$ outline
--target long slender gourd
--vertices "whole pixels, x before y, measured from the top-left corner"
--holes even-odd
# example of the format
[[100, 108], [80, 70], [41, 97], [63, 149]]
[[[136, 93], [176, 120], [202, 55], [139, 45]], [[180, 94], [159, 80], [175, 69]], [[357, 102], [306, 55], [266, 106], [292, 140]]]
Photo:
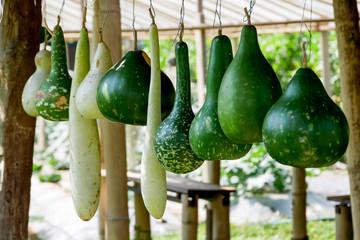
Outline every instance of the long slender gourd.
[[141, 163], [141, 190], [143, 199], [146, 207], [150, 214], [155, 218], [161, 218], [165, 210], [167, 196], [166, 175], [165, 170], [157, 160], [154, 145], [154, 139], [155, 133], [162, 120], [161, 113], [161, 81], [160, 68], [159, 47], [158, 32], [156, 24], [153, 22], [150, 27], [149, 35], [150, 39], [151, 63], [151, 76], [149, 94], [147, 117], [147, 124], [143, 151]]
[[179, 174], [188, 173], [198, 168], [203, 164], [204, 160], [197, 157], [191, 148], [189, 142], [189, 130], [191, 123], [194, 118], [194, 114], [191, 107], [190, 77], [188, 53], [188, 48], [186, 43], [181, 40], [175, 46], [177, 77], [176, 97], [174, 106], [170, 114], [160, 125], [155, 135], [155, 139], [154, 143], [156, 152], [157, 159], [165, 169], [171, 172]]
[[98, 44], [96, 52], [89, 72], [81, 84], [76, 94], [76, 105], [78, 110], [85, 118], [90, 119], [103, 119], [104, 117], [100, 111], [97, 104], [96, 97], [98, 85], [100, 81], [103, 76], [112, 66], [112, 61], [110, 51], [104, 42], [101, 39]]
[[51, 46], [51, 69], [50, 73], [48, 77], [43, 83], [38, 90], [36, 94], [35, 106], [40, 116], [48, 120], [57, 121], [67, 121], [69, 117], [69, 102], [71, 83], [71, 78], [68, 72], [66, 50], [64, 37], [62, 29], [58, 23], [54, 28]]
[[239, 144], [228, 139], [221, 128], [219, 121], [217, 105], [218, 105], [218, 94], [222, 78], [227, 68], [233, 59], [231, 42], [228, 36], [220, 34], [213, 39], [211, 44], [209, 64], [207, 78], [207, 92], [204, 104], [195, 117], [191, 125], [189, 135], [190, 146], [197, 156], [202, 159], [209, 160], [238, 159], [244, 156], [251, 148], [252, 144]]
[[70, 108], [69, 112], [70, 134], [70, 145], [71, 149], [70, 166], [70, 172], [71, 192], [76, 211], [80, 218], [85, 221], [89, 220], [93, 217], [97, 210], [100, 196], [101, 174], [101, 163], [100, 144], [97, 125], [97, 121], [86, 119], [80, 114], [76, 107], [75, 96], [78, 88], [90, 69], [90, 52], [87, 28], [82, 28], [80, 34], [80, 38], [76, 49], [75, 60], [74, 76], [71, 89]]
[[45, 49], [43, 49], [36, 54], [35, 59], [36, 70], [26, 83], [23, 90], [22, 97], [22, 105], [26, 113], [31, 116], [34, 117], [40, 116], [35, 106], [35, 102], [36, 94], [38, 90], [41, 85], [48, 77], [51, 70], [51, 53]]

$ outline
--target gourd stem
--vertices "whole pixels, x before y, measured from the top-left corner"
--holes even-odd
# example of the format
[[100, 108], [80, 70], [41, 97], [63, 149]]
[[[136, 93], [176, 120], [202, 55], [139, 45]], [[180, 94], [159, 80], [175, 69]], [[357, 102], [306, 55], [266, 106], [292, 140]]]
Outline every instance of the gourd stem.
[[54, 34], [53, 33], [48, 26], [47, 23], [46, 19], [44, 17], [44, 23], [45, 27], [49, 33], [53, 36]]
[[302, 46], [303, 60], [302, 66], [303, 68], [307, 68], [307, 62], [306, 47], [306, 42], [303, 42]]
[[102, 29], [103, 28], [98, 28], [99, 38], [99, 43], [103, 42]]
[[244, 9], [247, 19], [248, 23], [248, 25], [251, 25], [251, 21], [250, 16], [248, 13], [246, 6]]
[[181, 22], [180, 24], [180, 28], [179, 39], [181, 43], [183, 41], [184, 27], [184, 23]]
[[48, 41], [48, 35], [46, 31], [45, 35], [44, 48], [44, 50], [46, 50], [46, 46]]
[[83, 18], [82, 27], [85, 28], [86, 18], [87, 12], [87, 8], [85, 5], [84, 10]]
[[58, 18], [57, 25], [61, 24], [60, 23], [60, 19], [61, 21], [60, 15], [58, 15]]
[[152, 20], [152, 24], [155, 24], [154, 14], [153, 13], [151, 9], [152, 8], [149, 8], [150, 16]]
[[218, 35], [222, 35], [222, 29], [220, 27], [218, 30]]
[[134, 50], [137, 51], [138, 50], [137, 41], [137, 32], [134, 28], [133, 30], [134, 40]]

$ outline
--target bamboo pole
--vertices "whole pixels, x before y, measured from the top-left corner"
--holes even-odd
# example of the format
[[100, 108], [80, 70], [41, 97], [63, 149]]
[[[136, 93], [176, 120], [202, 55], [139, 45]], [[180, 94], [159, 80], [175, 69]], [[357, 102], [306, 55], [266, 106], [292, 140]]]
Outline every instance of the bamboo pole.
[[[129, 221], [127, 195], [127, 175], [126, 154], [125, 131], [125, 126], [122, 124], [111, 122], [107, 120], [101, 120], [101, 130], [103, 142], [103, 147], [106, 171], [106, 182], [107, 202], [105, 235], [107, 240], [124, 240], [129, 239]], [[107, 17], [103, 31], [103, 39], [111, 51], [113, 63], [120, 60], [122, 55], [121, 42], [120, 8], [119, 0], [99, 0], [99, 19], [102, 23], [104, 14], [107, 12]], [[105, 8], [108, 3], [108, 9]], [[115, 143], [117, 147], [113, 147]]]
[[305, 172], [305, 168], [293, 168], [293, 178], [292, 201], [293, 225], [292, 240], [304, 240], [308, 239], [306, 231], [306, 191]]
[[349, 205], [345, 204], [340, 204], [335, 206], [336, 214], [335, 212], [336, 232], [336, 239], [339, 240], [353, 240], [353, 230], [352, 223], [351, 208]]
[[196, 240], [197, 238], [198, 216], [198, 197], [197, 195], [192, 199], [191, 200], [187, 194], [183, 194], [181, 195], [182, 207], [182, 240]]
[[355, 240], [360, 240], [360, 124], [360, 51], [359, 15], [356, 0], [334, 0], [333, 3], [339, 53], [341, 81], [342, 97], [345, 114], [349, 123], [350, 131], [350, 139], [347, 151], [347, 163], [350, 182], [351, 198], [351, 204], [353, 224], [354, 234]]
[[331, 91], [330, 74], [330, 70], [329, 51], [329, 43], [328, 45], [329, 39], [329, 33], [325, 31], [322, 31], [321, 34], [321, 46], [322, 70], [322, 81], [324, 85], [326, 91], [331, 98]]
[[[150, 218], [149, 212], [147, 210], [143, 201], [142, 195], [138, 193], [135, 192], [134, 195], [135, 218], [135, 224], [136, 240], [149, 240], [151, 239]], [[140, 187], [140, 184], [136, 183], [135, 186]]]

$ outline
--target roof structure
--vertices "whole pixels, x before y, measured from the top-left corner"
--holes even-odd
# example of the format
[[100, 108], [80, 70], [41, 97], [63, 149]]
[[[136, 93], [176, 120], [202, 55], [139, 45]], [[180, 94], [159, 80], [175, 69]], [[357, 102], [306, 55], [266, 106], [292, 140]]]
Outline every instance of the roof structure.
[[[256, 3], [252, 10], [251, 18], [252, 24], [256, 26], [260, 34], [279, 32], [296, 32], [300, 30], [302, 19], [309, 26], [310, 19], [312, 22], [311, 26], [313, 31], [326, 31], [334, 29], [334, 20], [332, 0], [252, 0]], [[249, 8], [250, 0], [184, 0], [184, 18], [185, 34], [191, 35], [194, 30], [205, 29], [208, 31], [216, 31], [219, 24], [218, 19], [215, 19], [215, 27], [213, 27], [216, 5], [221, 2], [221, 20], [224, 34], [238, 36], [242, 26], [247, 24], [244, 20], [244, 7]], [[160, 32], [160, 36], [173, 38], [176, 34], [178, 28], [182, 0], [153, 0], [152, 3], [156, 13], [156, 22]], [[69, 34], [79, 32], [82, 22], [83, 0], [65, 0], [64, 8], [61, 13], [63, 29], [65, 33]], [[138, 31], [138, 38], [147, 37], [147, 32], [151, 23], [151, 19], [149, 13], [150, 0], [134, 0], [135, 4], [134, 12], [135, 18], [135, 27]], [[132, 38], [133, 8], [133, 0], [120, 0], [121, 16], [121, 26], [124, 38]], [[46, 19], [50, 28], [56, 25], [58, 15], [64, 0], [48, 0], [46, 3]], [[89, 6], [87, 14], [87, 26], [90, 32], [92, 29], [92, 20], [94, 12], [91, 6], [94, 0], [89, 0]], [[200, 24], [199, 10], [202, 9], [204, 22]], [[307, 30], [303, 25], [303, 30]]]

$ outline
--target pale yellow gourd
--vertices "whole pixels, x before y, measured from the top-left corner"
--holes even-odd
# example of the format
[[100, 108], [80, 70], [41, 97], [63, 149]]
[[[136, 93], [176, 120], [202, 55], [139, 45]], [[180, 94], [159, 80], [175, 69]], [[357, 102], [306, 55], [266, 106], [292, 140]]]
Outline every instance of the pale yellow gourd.
[[80, 37], [76, 48], [74, 74], [71, 87], [69, 113], [70, 139], [70, 175], [71, 191], [73, 200], [77, 214], [82, 220], [87, 221], [93, 217], [97, 210], [100, 196], [101, 176], [101, 164], [100, 143], [97, 124], [97, 120], [90, 120], [83, 117], [77, 109], [75, 102], [75, 96], [80, 84], [90, 70], [90, 53], [88, 34], [87, 30], [83, 27], [80, 32]]
[[106, 72], [106, 71], [112, 67], [112, 61], [110, 52], [108, 48], [105, 43], [101, 41], [98, 44], [96, 52], [90, 70], [81, 84], [76, 94], [76, 106], [79, 111], [85, 118], [90, 119], [103, 119], [104, 117], [101, 113], [97, 105], [96, 97], [98, 84], [102, 77]]
[[22, 95], [22, 104], [23, 108], [27, 114], [33, 117], [40, 116], [35, 106], [36, 93], [43, 82], [48, 78], [51, 68], [51, 53], [45, 49], [43, 49], [36, 54], [35, 59], [36, 71], [32, 75], [27, 81], [24, 87]]

